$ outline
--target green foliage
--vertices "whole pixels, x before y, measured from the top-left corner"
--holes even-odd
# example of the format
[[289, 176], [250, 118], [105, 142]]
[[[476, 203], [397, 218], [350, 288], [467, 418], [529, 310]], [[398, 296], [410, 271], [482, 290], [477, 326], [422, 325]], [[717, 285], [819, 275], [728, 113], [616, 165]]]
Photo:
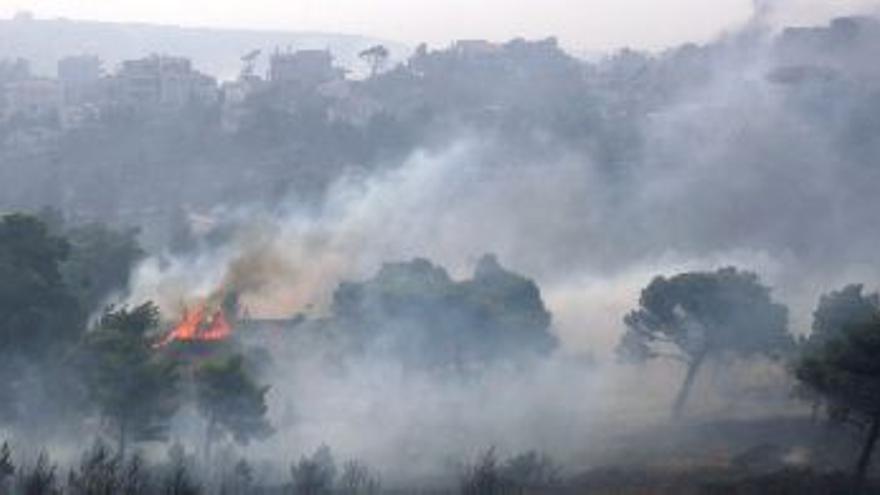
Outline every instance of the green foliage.
[[57, 474], [57, 466], [51, 463], [49, 457], [45, 452], [41, 452], [38, 457], [34, 465], [25, 467], [20, 471], [15, 492], [30, 495], [60, 495], [61, 491], [58, 485]]
[[79, 467], [71, 471], [68, 477], [66, 493], [73, 495], [145, 495], [152, 492], [150, 480], [141, 456], [136, 454], [126, 462], [121, 458], [113, 453], [103, 443], [98, 443], [84, 454]]
[[358, 54], [360, 58], [364, 59], [370, 66], [371, 72], [371, 76], [376, 76], [385, 64], [390, 54], [389, 50], [384, 45], [378, 44], [362, 51]]
[[158, 325], [158, 309], [151, 303], [146, 303], [133, 309], [109, 309], [101, 318], [96, 328], [86, 335], [82, 348], [82, 371], [91, 399], [101, 414], [113, 424], [119, 445], [119, 453], [123, 455], [128, 441], [164, 440], [170, 418], [177, 409], [177, 387], [179, 378], [176, 363], [157, 353], [153, 348], [154, 342], [150, 331]]
[[337, 475], [337, 470], [335, 461], [329, 447], [324, 445], [319, 448], [310, 456], [302, 456], [298, 462], [291, 466], [291, 472], [293, 493], [297, 495], [327, 495], [332, 493]]
[[501, 476], [510, 483], [522, 489], [545, 489], [559, 485], [562, 481], [561, 468], [547, 455], [532, 450], [509, 458], [503, 465], [501, 469]]
[[162, 489], [161, 493], [165, 495], [198, 495], [203, 493], [201, 485], [194, 480], [188, 468], [183, 464], [175, 464], [162, 482]]
[[127, 290], [131, 272], [136, 262], [140, 260], [144, 254], [137, 241], [138, 229], [116, 231], [96, 222], [69, 229], [66, 234], [72, 248], [70, 255], [62, 267], [62, 273], [67, 284], [76, 294], [82, 307], [89, 312], [98, 308], [105, 298], [114, 292]]
[[795, 376], [809, 389], [827, 399], [838, 410], [845, 411], [848, 416], [859, 421], [866, 429], [865, 442], [855, 468], [855, 476], [860, 483], [864, 480], [877, 441], [880, 436], [880, 314], [874, 314], [870, 322], [853, 323], [841, 328], [832, 336], [804, 348], [803, 353], [794, 364]]
[[817, 346], [807, 349], [795, 364], [795, 374], [799, 380], [838, 403], [867, 416], [880, 415], [880, 315], [875, 315], [873, 321], [849, 326], [840, 329], [838, 335]]
[[59, 267], [69, 254], [69, 245], [64, 239], [51, 235], [44, 224], [37, 219], [26, 215], [14, 214], [0, 218], [0, 353], [10, 352], [35, 358], [75, 339], [80, 329], [75, 301], [63, 283]]
[[15, 473], [15, 467], [12, 460], [11, 448], [9, 446], [8, 442], [4, 442], [0, 448], [0, 492], [4, 492], [8, 490], [10, 480]]
[[494, 448], [490, 448], [479, 457], [472, 465], [465, 468], [460, 484], [460, 495], [504, 495], [507, 491], [504, 481], [501, 476], [500, 471], [499, 462]]
[[[63, 283], [59, 269], [69, 252], [69, 245], [61, 238], [51, 235], [44, 223], [32, 216], [13, 214], [0, 218], [0, 422], [21, 420], [27, 416], [22, 399], [33, 396], [44, 387], [34, 385], [43, 379], [51, 382], [66, 347], [76, 340], [82, 328], [82, 319], [74, 297]], [[34, 366], [41, 371], [36, 375], [25, 371], [28, 366]]]
[[360, 283], [343, 283], [335, 292], [332, 310], [334, 316], [327, 324], [347, 335], [354, 335], [359, 345], [365, 347], [379, 345], [418, 366], [437, 367], [502, 359], [515, 359], [524, 355], [548, 354], [558, 344], [549, 330], [551, 316], [545, 308], [538, 288], [532, 281], [502, 268], [493, 256], [485, 256], [477, 265], [473, 278], [459, 282], [452, 280], [444, 269], [422, 258], [405, 263], [385, 264], [374, 278]]
[[98, 329], [141, 339], [143, 343], [150, 343], [150, 332], [158, 326], [160, 313], [158, 308], [155, 304], [148, 302], [130, 310], [126, 308], [115, 310], [111, 307], [101, 316]]
[[557, 346], [556, 338], [548, 332], [551, 322], [551, 316], [544, 306], [539, 289], [534, 282], [522, 276], [504, 269], [498, 262], [494, 255], [486, 255], [478, 262], [473, 278], [461, 284], [469, 303], [478, 319], [488, 323], [488, 338], [495, 332], [502, 337], [499, 350], [504, 353], [516, 353], [522, 349], [543, 353], [547, 353]]
[[853, 284], [841, 289], [822, 296], [816, 309], [813, 314], [812, 331], [808, 340], [814, 343], [824, 342], [839, 336], [845, 328], [871, 323], [880, 311], [880, 297], [877, 293], [863, 294], [863, 285]]
[[460, 494], [465, 495], [501, 495], [527, 493], [533, 491], [537, 493], [556, 488], [562, 484], [561, 471], [549, 457], [534, 451], [527, 452], [513, 456], [503, 462], [498, 458], [495, 448], [490, 448], [485, 451], [471, 464], [464, 466], [460, 482]]
[[[880, 297], [877, 293], [863, 294], [863, 285], [851, 284], [839, 290], [822, 295], [813, 316], [812, 330], [808, 337], [800, 341], [801, 351], [804, 356], [820, 352], [823, 347], [831, 341], [844, 336], [845, 330], [869, 324], [880, 315]], [[845, 420], [849, 413], [848, 407], [827, 396], [804, 381], [797, 391], [801, 398], [813, 401], [815, 414], [817, 414], [824, 402], [830, 421]]]
[[757, 353], [770, 354], [790, 349], [793, 341], [787, 329], [787, 309], [772, 300], [769, 288], [761, 284], [756, 274], [725, 268], [714, 272], [694, 272], [681, 274], [671, 278], [657, 277], [642, 291], [639, 308], [624, 317], [627, 329], [618, 351], [626, 358], [644, 359], [662, 356], [663, 347], [670, 347], [685, 359], [692, 359], [699, 355], [709, 353], [731, 352], [748, 355]]
[[215, 439], [230, 435], [238, 444], [245, 444], [254, 439], [261, 439], [270, 435], [273, 430], [266, 417], [267, 410], [266, 397], [270, 387], [258, 385], [245, 368], [244, 359], [240, 354], [229, 357], [213, 359], [206, 362], [197, 369], [194, 376], [196, 389], [198, 409], [207, 422], [206, 443], [206, 457], [210, 455], [210, 445]]
[[221, 493], [228, 495], [248, 495], [253, 492], [255, 483], [253, 469], [246, 460], [242, 458], [234, 466], [229, 473], [225, 473], [221, 489]]
[[337, 492], [341, 495], [377, 495], [381, 490], [381, 483], [379, 477], [372, 474], [369, 468], [364, 464], [355, 460], [350, 460], [345, 463], [338, 480]]
[[677, 275], [671, 278], [657, 277], [642, 291], [639, 308], [629, 313], [624, 319], [627, 329], [618, 347], [618, 354], [625, 359], [640, 361], [660, 357], [669, 357], [683, 361], [689, 368], [673, 410], [675, 416], [680, 415], [694, 379], [705, 359], [724, 353], [743, 355], [763, 354], [771, 356], [790, 351], [795, 344], [787, 329], [787, 308], [773, 301], [768, 287], [761, 284], [756, 274], [725, 268], [714, 272], [693, 272]]

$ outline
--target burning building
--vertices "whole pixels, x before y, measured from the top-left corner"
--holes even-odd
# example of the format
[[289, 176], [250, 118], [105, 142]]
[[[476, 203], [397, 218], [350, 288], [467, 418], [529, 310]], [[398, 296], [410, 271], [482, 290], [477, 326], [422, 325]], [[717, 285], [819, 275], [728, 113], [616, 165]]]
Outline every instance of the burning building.
[[212, 312], [207, 310], [207, 306], [200, 306], [193, 310], [186, 310], [181, 320], [160, 342], [160, 346], [165, 346], [174, 342], [213, 342], [224, 341], [231, 337], [233, 328], [222, 307]]
[[251, 318], [246, 310], [240, 318], [235, 310], [221, 305], [213, 309], [209, 303], [198, 304], [194, 309], [186, 309], [178, 321], [157, 344], [158, 347], [165, 347], [174, 343], [193, 344], [219, 344], [233, 339], [237, 341], [259, 346], [272, 346], [290, 334], [289, 330], [304, 323], [306, 319], [302, 314], [292, 318], [272, 319]]

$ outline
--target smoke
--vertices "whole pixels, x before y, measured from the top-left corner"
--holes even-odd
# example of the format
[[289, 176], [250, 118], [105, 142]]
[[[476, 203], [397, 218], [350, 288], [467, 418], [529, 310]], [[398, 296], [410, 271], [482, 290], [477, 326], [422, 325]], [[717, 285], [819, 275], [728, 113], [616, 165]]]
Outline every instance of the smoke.
[[[853, 86], [847, 67], [831, 81], [792, 84], [777, 82], [770, 74], [789, 63], [768, 37], [731, 35], [700, 50], [712, 62], [698, 66], [707, 80], [638, 117], [635, 123], [640, 139], [638, 158], [611, 171], [593, 152], [536, 134], [525, 144], [492, 132], [467, 129], [445, 148], [413, 151], [404, 162], [370, 175], [351, 174], [336, 181], [319, 208], [304, 208], [293, 200], [272, 211], [243, 206], [212, 211], [212, 217], [235, 233], [228, 241], [180, 258], [168, 255], [146, 261], [134, 276], [130, 300], [154, 299], [171, 315], [188, 299], [208, 296], [221, 288], [241, 292], [243, 303], [254, 316], [323, 315], [339, 282], [369, 278], [383, 262], [425, 257], [445, 267], [456, 277], [466, 277], [481, 254], [495, 252], [505, 266], [535, 279], [554, 318], [553, 331], [563, 344], [557, 355], [521, 368], [496, 366], [463, 383], [412, 372], [395, 361], [366, 356], [337, 363], [325, 340], [303, 333], [287, 348], [272, 348], [275, 369], [266, 377], [273, 386], [271, 412], [279, 434], [250, 453], [291, 460], [325, 442], [351, 456], [368, 458], [398, 479], [425, 477], [464, 452], [495, 445], [509, 451], [539, 447], [574, 463], [597, 459], [611, 436], [664, 421], [682, 370], [677, 365], [658, 363], [647, 371], [616, 364], [612, 351], [622, 330], [621, 317], [637, 303], [639, 291], [656, 275], [734, 265], [757, 272], [774, 290], [774, 297], [792, 308], [792, 331], [804, 333], [819, 294], [848, 282], [877, 283], [875, 214], [877, 171], [852, 145], [860, 102], [877, 103], [865, 96], [878, 89]], [[749, 362], [709, 376], [696, 396], [695, 414], [731, 416], [791, 412], [787, 381], [778, 364]], [[762, 3], [761, 15], [778, 16], [780, 4]], [[652, 61], [674, 71], [675, 53]], [[754, 397], [731, 400], [759, 389]]]
[[753, 0], [755, 17], [768, 24], [780, 27], [800, 25], [820, 25], [835, 17], [857, 15], [876, 15], [880, 6], [876, 0], [839, 0], [831, 2], [812, 0]]
[[[260, 215], [244, 210], [222, 213], [242, 228], [232, 243], [188, 258], [146, 262], [135, 276], [133, 298], [154, 297], [173, 308], [184, 294], [205, 296], [220, 287], [241, 291], [244, 304], [254, 316], [289, 316], [302, 310], [313, 315], [325, 314], [333, 291], [341, 281], [370, 277], [384, 261], [425, 256], [464, 278], [483, 252], [496, 252], [505, 265], [537, 279], [555, 322], [553, 329], [563, 344], [556, 356], [520, 367], [490, 366], [473, 379], [453, 381], [408, 369], [383, 354], [347, 360], [340, 368], [333, 356], [339, 351], [318, 336], [299, 335], [287, 347], [272, 347], [273, 368], [264, 378], [272, 385], [270, 412], [278, 434], [246, 451], [252, 458], [289, 462], [325, 443], [347, 456], [367, 459], [389, 479], [405, 485], [445, 474], [448, 481], [456, 461], [494, 445], [506, 453], [540, 448], [574, 467], [603, 459], [597, 454], [618, 435], [667, 420], [670, 398], [682, 372], [676, 364], [660, 363], [646, 377], [642, 370], [616, 365], [611, 352], [620, 334], [622, 316], [638, 300], [638, 292], [655, 274], [735, 264], [773, 275], [778, 263], [767, 253], [742, 248], [693, 256], [670, 249], [653, 252], [615, 248], [625, 229], [608, 221], [615, 212], [606, 197], [605, 184], [587, 158], [566, 156], [551, 164], [520, 163], [486, 167], [483, 157], [500, 153], [500, 145], [470, 138], [436, 154], [418, 152], [399, 168], [378, 176], [344, 178], [334, 187], [320, 213], [291, 208], [271, 222], [247, 223]], [[754, 381], [748, 373], [740, 373], [742, 379], [722, 392], [708, 387], [702, 397], [703, 413], [744, 411], [757, 405], [726, 400]], [[772, 409], [764, 400], [761, 411]]]

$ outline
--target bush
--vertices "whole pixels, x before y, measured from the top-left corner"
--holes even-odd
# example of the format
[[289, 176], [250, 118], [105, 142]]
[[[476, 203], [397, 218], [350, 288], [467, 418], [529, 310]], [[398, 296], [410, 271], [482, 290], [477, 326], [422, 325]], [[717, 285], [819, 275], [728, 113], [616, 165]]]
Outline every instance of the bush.
[[56, 466], [52, 464], [48, 456], [45, 452], [41, 452], [39, 455], [35, 464], [22, 470], [19, 474], [17, 482], [17, 492], [28, 495], [60, 495], [61, 491], [58, 486], [56, 475]]
[[336, 466], [330, 450], [327, 446], [322, 446], [310, 457], [303, 456], [296, 465], [291, 466], [292, 490], [295, 495], [324, 495], [332, 492], [336, 476]]

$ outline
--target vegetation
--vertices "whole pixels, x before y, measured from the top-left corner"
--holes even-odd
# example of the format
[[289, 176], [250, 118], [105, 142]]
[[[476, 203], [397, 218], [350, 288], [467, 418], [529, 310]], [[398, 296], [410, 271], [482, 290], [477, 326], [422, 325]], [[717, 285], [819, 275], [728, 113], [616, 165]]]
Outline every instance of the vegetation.
[[494, 448], [490, 448], [480, 455], [476, 461], [464, 467], [460, 483], [460, 494], [465, 495], [512, 495], [520, 493], [546, 493], [561, 489], [564, 485], [561, 469], [547, 456], [533, 451], [524, 453], [510, 458], [502, 463], [498, 458]]
[[145, 254], [139, 245], [137, 238], [138, 229], [115, 230], [97, 222], [84, 225], [71, 227], [63, 232], [71, 246], [71, 254], [61, 268], [66, 285], [74, 292], [79, 300], [80, 307], [90, 309], [101, 307], [107, 297], [115, 293], [124, 293], [128, 288], [132, 270], [135, 265]]
[[9, 491], [12, 477], [15, 473], [15, 467], [12, 463], [11, 452], [8, 442], [4, 442], [0, 448], [0, 488], [5, 492]]
[[865, 432], [865, 439], [855, 467], [856, 479], [864, 481], [880, 432], [880, 353], [880, 314], [875, 314], [872, 321], [854, 323], [843, 327], [833, 336], [809, 348], [795, 365], [795, 372], [798, 379], [834, 404], [843, 407]]
[[696, 272], [680, 274], [668, 279], [664, 277], [657, 277], [642, 291], [639, 308], [629, 313], [624, 319], [627, 329], [618, 348], [619, 354], [624, 358], [640, 361], [661, 357], [668, 357], [682, 361], [686, 367], [686, 375], [673, 407], [673, 416], [677, 418], [681, 416], [695, 379], [706, 360], [727, 353], [742, 355], [763, 354], [773, 356], [789, 351], [793, 345], [793, 340], [787, 329], [787, 309], [771, 299], [769, 288], [761, 284], [756, 274], [726, 268], [713, 272]]
[[124, 459], [128, 443], [164, 439], [172, 416], [177, 408], [178, 372], [176, 363], [165, 359], [152, 351], [156, 341], [152, 334], [158, 323], [158, 309], [150, 302], [132, 309], [122, 308], [108, 310], [101, 318], [96, 328], [85, 336], [82, 360], [83, 372], [90, 397], [104, 418], [111, 423], [117, 443], [117, 454]]
[[76, 340], [83, 319], [74, 295], [62, 282], [61, 267], [71, 249], [65, 239], [52, 235], [43, 223], [33, 217], [15, 213], [0, 218], [0, 425], [12, 422], [22, 424], [28, 421], [28, 399], [44, 399], [33, 394], [33, 389], [39, 389], [43, 383], [36, 383], [25, 371], [33, 366], [46, 372], [36, 375], [38, 379], [46, 378], [48, 384], [60, 377], [55, 374], [57, 367], [53, 365]]
[[[252, 466], [242, 458], [216, 479], [199, 480], [195, 474], [199, 464], [178, 446], [164, 466], [149, 465], [139, 453], [129, 454], [130, 446], [147, 441], [164, 441], [180, 406], [191, 402], [205, 423], [203, 466], [213, 463], [212, 444], [227, 438], [240, 445], [268, 437], [274, 431], [268, 420], [267, 386], [261, 385], [246, 357], [261, 355], [226, 342], [215, 355], [187, 355], [187, 346], [162, 347], [159, 310], [152, 302], [133, 307], [107, 308], [88, 332], [81, 315], [126, 284], [128, 269], [142, 255], [132, 231], [120, 233], [99, 225], [68, 229], [24, 215], [11, 215], [0, 221], [0, 261], [8, 277], [3, 283], [17, 283], [26, 290], [15, 292], [10, 284], [2, 295], [19, 304], [5, 304], [4, 355], [41, 361], [68, 390], [60, 399], [71, 401], [76, 418], [97, 418], [116, 446], [112, 451], [99, 441], [66, 476], [45, 454], [18, 468], [7, 443], [0, 450], [0, 486], [25, 493], [202, 493], [222, 488], [223, 492], [245, 494], [261, 490]], [[348, 352], [389, 352], [388, 344], [408, 365], [445, 369], [451, 366], [462, 372], [490, 361], [547, 355], [557, 344], [550, 330], [551, 319], [535, 283], [502, 267], [493, 255], [481, 258], [471, 278], [456, 282], [443, 269], [424, 259], [384, 265], [374, 278], [342, 284], [335, 293], [329, 316], [308, 323], [355, 345]], [[672, 356], [687, 363], [688, 371], [674, 408], [679, 416], [695, 378], [705, 361], [723, 356], [789, 355], [795, 348], [787, 327], [787, 311], [754, 274], [731, 267], [711, 272], [692, 272], [655, 279], [642, 291], [639, 307], [628, 315], [619, 350], [622, 356], [641, 360]], [[876, 361], [880, 361], [878, 296], [856, 284], [822, 296], [814, 313], [812, 333], [800, 341], [792, 368], [805, 390], [839, 416], [863, 430], [864, 439], [855, 470], [855, 485], [867, 487], [866, 476], [880, 431], [880, 406], [875, 401]], [[528, 452], [500, 461], [492, 448], [462, 470], [459, 491], [465, 494], [500, 494], [527, 491], [551, 492], [572, 485], [553, 461], [539, 452]], [[381, 492], [380, 478], [359, 460], [337, 465], [328, 447], [321, 448], [290, 466], [290, 491], [305, 494], [373, 494]], [[237, 314], [239, 294], [230, 292], [220, 306]], [[21, 333], [20, 321], [34, 322], [37, 332]]]
[[366, 61], [370, 67], [370, 72], [372, 77], [377, 76], [387, 62], [390, 55], [389, 49], [382, 45], [375, 45], [360, 52], [359, 57]]
[[244, 366], [244, 358], [240, 355], [205, 362], [195, 372], [195, 380], [198, 408], [205, 420], [206, 426], [204, 454], [206, 463], [211, 461], [211, 448], [215, 440], [229, 434], [237, 443], [246, 445], [250, 440], [264, 438], [270, 435], [273, 430], [266, 417], [268, 409], [265, 399], [270, 387], [258, 385]]
[[360, 283], [342, 283], [334, 294], [332, 309], [333, 318], [324, 323], [330, 330], [353, 336], [362, 348], [371, 349], [379, 342], [410, 365], [431, 368], [463, 370], [483, 363], [500, 360], [516, 360], [523, 356], [539, 356], [547, 354], [557, 347], [556, 337], [550, 332], [551, 317], [544, 305], [539, 290], [533, 281], [502, 268], [494, 256], [487, 255], [480, 260], [471, 279], [458, 282], [451, 279], [445, 270], [421, 258], [405, 263], [385, 264], [374, 278]]
[[291, 486], [294, 493], [298, 495], [324, 495], [332, 493], [337, 474], [337, 469], [335, 461], [329, 448], [325, 445], [320, 447], [310, 456], [302, 456], [299, 461], [290, 468], [292, 482]]
[[[839, 290], [821, 296], [817, 307], [813, 314], [813, 321], [810, 333], [799, 343], [801, 355], [808, 355], [818, 352], [831, 341], [843, 337], [846, 329], [869, 324], [880, 314], [880, 299], [876, 293], [864, 294], [862, 284], [850, 284]], [[813, 417], [817, 417], [823, 404], [829, 420], [836, 423], [845, 422], [848, 418], [850, 411], [844, 403], [832, 400], [806, 383], [802, 383], [802, 387], [798, 392], [804, 399], [813, 401]]]

